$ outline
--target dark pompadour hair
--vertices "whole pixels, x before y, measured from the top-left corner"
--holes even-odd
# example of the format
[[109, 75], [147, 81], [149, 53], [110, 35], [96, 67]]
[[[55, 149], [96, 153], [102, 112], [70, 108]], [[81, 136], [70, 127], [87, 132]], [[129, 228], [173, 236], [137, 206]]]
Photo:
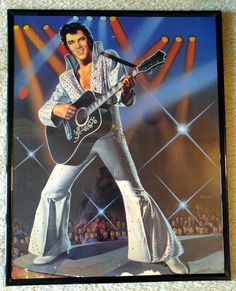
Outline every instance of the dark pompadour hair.
[[77, 30], [79, 30], [83, 32], [87, 38], [88, 40], [88, 44], [90, 49], [92, 50], [94, 41], [91, 33], [88, 28], [84, 25], [80, 23], [76, 22], [72, 22], [64, 25], [60, 28], [60, 34], [61, 40], [68, 51], [69, 51], [69, 49], [66, 40], [66, 34], [70, 33], [71, 34], [76, 34]]

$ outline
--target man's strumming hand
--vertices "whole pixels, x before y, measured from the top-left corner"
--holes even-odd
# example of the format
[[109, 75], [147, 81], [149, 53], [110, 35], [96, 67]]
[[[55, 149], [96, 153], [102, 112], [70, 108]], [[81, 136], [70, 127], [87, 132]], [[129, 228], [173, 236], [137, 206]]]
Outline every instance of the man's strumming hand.
[[54, 115], [64, 119], [69, 120], [73, 117], [74, 117], [77, 111], [77, 108], [75, 106], [68, 104], [57, 104], [53, 109], [53, 113]]

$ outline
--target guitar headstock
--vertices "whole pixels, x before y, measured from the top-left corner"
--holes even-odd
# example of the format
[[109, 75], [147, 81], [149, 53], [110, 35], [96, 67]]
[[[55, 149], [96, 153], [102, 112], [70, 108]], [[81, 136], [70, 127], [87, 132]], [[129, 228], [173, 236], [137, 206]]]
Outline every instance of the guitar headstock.
[[158, 51], [146, 59], [141, 62], [141, 64], [136, 67], [137, 72], [139, 73], [143, 72], [147, 72], [153, 68], [160, 65], [164, 64], [166, 60], [166, 53], [160, 50], [158, 50]]

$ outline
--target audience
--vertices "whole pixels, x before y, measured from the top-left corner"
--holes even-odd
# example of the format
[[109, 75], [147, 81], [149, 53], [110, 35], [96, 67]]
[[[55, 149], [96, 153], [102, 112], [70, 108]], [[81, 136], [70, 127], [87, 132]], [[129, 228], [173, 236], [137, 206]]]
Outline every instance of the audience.
[[170, 224], [174, 232], [177, 236], [190, 235], [195, 235], [216, 234], [222, 232], [222, 224], [218, 215], [216, 215], [217, 211], [216, 207], [208, 207], [208, 209], [203, 208], [198, 205], [193, 209], [191, 209], [192, 215], [188, 214], [188, 215], [177, 215], [171, 218]]
[[[74, 221], [70, 220], [68, 226], [68, 235], [72, 245], [85, 244], [108, 241], [127, 240], [127, 229], [126, 222], [124, 217], [118, 217], [117, 213], [109, 212], [105, 212], [105, 216], [102, 215], [95, 217], [91, 222], [84, 218], [79, 219]], [[177, 236], [196, 235], [205, 235], [210, 234], [214, 235], [222, 232], [222, 224], [220, 216], [216, 215], [217, 211], [213, 208], [203, 209], [197, 205], [195, 209], [191, 209], [192, 216], [188, 213], [179, 215], [177, 214], [170, 219], [170, 224], [174, 232]], [[28, 254], [29, 234], [24, 230], [26, 229], [24, 225], [17, 222], [13, 224], [12, 249], [12, 259]]]

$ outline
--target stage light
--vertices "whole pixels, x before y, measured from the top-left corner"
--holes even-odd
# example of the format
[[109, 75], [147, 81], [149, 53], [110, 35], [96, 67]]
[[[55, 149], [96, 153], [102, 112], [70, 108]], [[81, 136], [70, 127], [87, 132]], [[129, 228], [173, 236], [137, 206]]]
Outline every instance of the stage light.
[[[166, 62], [161, 68], [158, 75], [157, 76], [151, 83], [149, 86], [149, 88], [153, 90], [154, 89], [160, 85], [166, 76], [169, 70], [177, 56], [179, 52], [182, 45], [183, 41], [182, 37], [177, 36], [174, 41], [167, 54]], [[166, 39], [164, 36], [164, 41], [166, 41]]]
[[103, 41], [104, 47], [107, 47], [109, 45], [108, 42], [107, 37], [108, 39], [108, 32], [107, 34], [108, 26], [106, 21], [106, 17], [101, 15], [100, 20], [97, 25], [97, 33], [98, 39], [102, 39]]
[[20, 100], [23, 100], [27, 98], [29, 93], [27, 87], [21, 87], [19, 91], [18, 96]]
[[127, 51], [129, 47], [129, 41], [127, 36], [121, 24], [117, 18], [115, 19], [114, 20], [111, 16], [110, 18], [110, 26], [112, 31], [116, 37], [117, 42], [119, 46], [122, 50]]
[[15, 137], [21, 146], [25, 149], [26, 153], [26, 157], [17, 164], [14, 168], [14, 170], [15, 170], [23, 164], [29, 159], [33, 159], [47, 174], [48, 172], [46, 168], [45, 168], [41, 162], [37, 159], [35, 154], [42, 148], [43, 148], [44, 144], [39, 145], [35, 150], [32, 150], [27, 147], [19, 137]]
[[[177, 108], [176, 109], [176, 115], [177, 121], [178, 119], [180, 123], [186, 123], [187, 119], [187, 113], [189, 110], [190, 102], [189, 97], [190, 93], [187, 89], [190, 83], [191, 82], [187, 82], [183, 85], [186, 89], [186, 95], [182, 96], [182, 98], [178, 104]], [[196, 46], [195, 37], [191, 36], [188, 40], [185, 56], [184, 67], [184, 72], [187, 73], [191, 72], [193, 70], [195, 59]], [[189, 74], [189, 77], [191, 77], [191, 74]]]
[[25, 31], [29, 30], [30, 26], [28, 25], [24, 25], [23, 28], [24, 32]]
[[[149, 48], [145, 52], [143, 55], [135, 60], [135, 64], [139, 64], [140, 62], [149, 57], [156, 52], [156, 51], [161, 50], [165, 47], [169, 40], [168, 37], [164, 36], [162, 36], [161, 39], [156, 42]], [[142, 76], [141, 74], [140, 76]]]
[[182, 202], [181, 201], [179, 205], [181, 209], [185, 209], [187, 207], [187, 203], [183, 201]]
[[49, 29], [49, 25], [44, 25], [43, 27], [43, 31], [44, 29], [45, 31]]
[[53, 54], [48, 45], [42, 39], [38, 33], [31, 27], [28, 26], [30, 25], [26, 25], [25, 24], [24, 29], [25, 34], [31, 42], [40, 52], [39, 56], [38, 61], [40, 65], [46, 61], [48, 62], [51, 67], [58, 75], [62, 73], [63, 72], [65, 68], [64, 63], [63, 63]]
[[[37, 117], [39, 108], [41, 108], [44, 103], [44, 99], [43, 94], [40, 83], [38, 79], [36, 74], [35, 65], [33, 64], [29, 49], [22, 29], [18, 25], [14, 25], [14, 43], [18, 57], [20, 65], [22, 69], [18, 74], [16, 78], [15, 83], [16, 89], [18, 83], [20, 89], [19, 93], [19, 97], [21, 101], [28, 96], [31, 107], [30, 111], [31, 110], [35, 119], [34, 119], [37, 124], [39, 128], [40, 134], [40, 138], [42, 145], [45, 141], [45, 134], [44, 129], [42, 125], [39, 121]], [[45, 146], [42, 149], [45, 159], [48, 158], [48, 151]], [[34, 158], [35, 161], [47, 172], [47, 171], [37, 158]], [[20, 166], [25, 161], [29, 158], [28, 154], [25, 159], [14, 168], [16, 168]], [[22, 85], [22, 77], [26, 78], [25, 79], [25, 86], [21, 87]], [[18, 140], [24, 148], [23, 143], [18, 139]]]
[[93, 17], [91, 16], [87, 16], [87, 20], [92, 21], [93, 19]]
[[182, 37], [177, 36], [175, 39], [176, 42], [182, 42], [183, 41]]
[[96, 215], [83, 227], [85, 228], [95, 219], [100, 215], [103, 215], [110, 223], [114, 228], [115, 229], [117, 229], [110, 220], [105, 214], [105, 210], [116, 201], [119, 197], [120, 196], [118, 196], [112, 200], [109, 204], [107, 204], [105, 208], [102, 209], [98, 207], [98, 205], [88, 196], [90, 195], [87, 195], [85, 191], [82, 190], [82, 191], [84, 194], [95, 207], [98, 211], [97, 215]]
[[[142, 56], [137, 59], [136, 59], [134, 63], [138, 65], [140, 63], [145, 59], [149, 57], [156, 52], [156, 51], [161, 50], [165, 47], [169, 40], [168, 37], [164, 36], [162, 36], [161, 39], [160, 39], [156, 42], [147, 50], [145, 52]], [[138, 77], [138, 80], [141, 85], [142, 83], [144, 87], [150, 88], [150, 84], [152, 84], [152, 87], [155, 87], [155, 79], [156, 79], [158, 75], [151, 81], [146, 79], [144, 75], [142, 74], [141, 73]]]
[[100, 215], [104, 215], [104, 209], [98, 209], [98, 214]]
[[162, 42], [164, 43], [168, 43], [169, 40], [167, 36], [163, 36], [161, 39]]
[[[19, 60], [20, 65], [22, 69], [22, 72], [26, 80], [27, 88], [22, 86], [19, 92], [19, 97], [22, 101], [28, 94], [28, 90], [31, 97], [30, 100], [32, 107], [33, 112], [36, 117], [39, 109], [43, 104], [44, 100], [42, 90], [38, 79], [35, 73], [33, 64], [31, 62], [31, 57], [30, 52], [23, 33], [19, 26], [15, 24], [14, 29], [14, 43]], [[22, 82], [22, 74], [21, 78], [17, 78], [20, 80], [16, 80], [16, 84]], [[23, 27], [26, 29], [30, 29], [28, 25]], [[34, 97], [37, 96], [37, 98]]]
[[73, 16], [73, 21], [79, 21], [79, 17], [77, 16]]
[[[52, 51], [54, 51], [54, 43], [59, 53], [64, 57], [67, 53], [68, 55], [68, 52], [62, 43], [59, 38], [59, 33], [55, 33], [55, 31], [48, 25], [44, 25], [43, 27], [43, 31], [44, 29], [46, 35], [48, 36], [51, 41], [47, 43], [47, 46], [51, 47], [50, 46], [51, 43], [52, 45], [52, 49], [50, 48]], [[59, 46], [58, 44], [59, 42]]]
[[181, 201], [175, 192], [172, 190], [170, 188], [160, 177], [156, 176], [156, 177], [170, 193], [171, 194], [172, 194], [175, 199], [179, 202], [179, 207], [168, 217], [168, 221], [169, 220], [178, 212], [182, 209], [184, 209], [198, 222], [197, 218], [193, 215], [191, 211], [187, 208], [187, 202], [192, 199], [191, 198], [186, 201]]
[[28, 156], [29, 158], [33, 158], [34, 156], [34, 152], [32, 151], [28, 151]]
[[194, 65], [196, 50], [196, 38], [194, 36], [190, 36], [192, 37], [189, 37], [186, 51], [185, 62], [184, 68], [185, 72], [189, 72], [192, 71]]
[[110, 19], [110, 21], [116, 21], [117, 19], [117, 17], [115, 16], [111, 16]]
[[177, 129], [178, 133], [183, 134], [181, 135], [186, 135], [188, 132], [188, 126], [185, 124], [182, 124], [178, 125]]

